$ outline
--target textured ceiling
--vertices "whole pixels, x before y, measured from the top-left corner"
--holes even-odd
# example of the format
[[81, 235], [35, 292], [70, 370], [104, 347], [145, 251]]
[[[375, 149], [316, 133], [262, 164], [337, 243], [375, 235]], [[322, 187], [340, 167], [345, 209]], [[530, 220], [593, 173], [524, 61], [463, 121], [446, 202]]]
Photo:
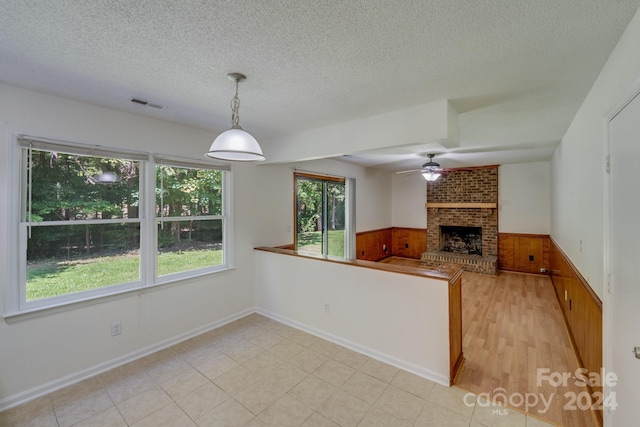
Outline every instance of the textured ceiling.
[[[449, 152], [452, 163], [446, 166], [548, 159], [622, 33], [640, 5], [640, 0], [424, 0], [420, 1], [330, 0], [237, 0], [233, 1], [157, 0], [115, 0], [91, 1], [61, 0], [0, 0], [0, 81], [59, 96], [220, 131], [230, 127], [229, 99], [233, 96], [233, 85], [224, 76], [231, 71], [241, 71], [249, 77], [240, 87], [240, 123], [266, 145], [275, 138], [349, 120], [448, 98], [460, 115], [460, 158]], [[418, 155], [429, 147], [408, 147], [402, 159], [383, 152], [353, 157], [353, 161], [394, 169], [422, 163]], [[130, 103], [132, 96], [168, 107], [159, 111]], [[499, 157], [504, 152], [513, 156]]]

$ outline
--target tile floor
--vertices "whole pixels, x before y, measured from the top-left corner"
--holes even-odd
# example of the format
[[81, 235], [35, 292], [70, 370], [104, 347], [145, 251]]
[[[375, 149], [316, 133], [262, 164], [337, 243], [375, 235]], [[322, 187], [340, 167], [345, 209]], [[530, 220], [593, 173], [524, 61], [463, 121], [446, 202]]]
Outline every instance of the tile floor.
[[0, 426], [141, 426], [160, 427], [202, 426], [353, 427], [457, 426], [474, 427], [490, 426], [533, 427], [552, 425], [516, 411], [493, 407], [460, 389], [445, 387], [262, 316], [254, 314], [159, 352], [0, 413]]

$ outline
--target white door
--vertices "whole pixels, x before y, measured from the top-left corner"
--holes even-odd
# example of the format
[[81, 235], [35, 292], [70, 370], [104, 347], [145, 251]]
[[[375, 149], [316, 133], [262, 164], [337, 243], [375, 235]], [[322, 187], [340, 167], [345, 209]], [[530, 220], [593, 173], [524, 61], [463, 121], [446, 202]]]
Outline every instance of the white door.
[[608, 368], [618, 376], [618, 384], [610, 389], [616, 393], [618, 406], [610, 415], [607, 425], [618, 426], [640, 426], [640, 359], [636, 358], [632, 352], [635, 346], [640, 347], [640, 95], [636, 97], [610, 121], [610, 232], [610, 257], [609, 262], [611, 275], [610, 324], [610, 347], [609, 351], [611, 364]]

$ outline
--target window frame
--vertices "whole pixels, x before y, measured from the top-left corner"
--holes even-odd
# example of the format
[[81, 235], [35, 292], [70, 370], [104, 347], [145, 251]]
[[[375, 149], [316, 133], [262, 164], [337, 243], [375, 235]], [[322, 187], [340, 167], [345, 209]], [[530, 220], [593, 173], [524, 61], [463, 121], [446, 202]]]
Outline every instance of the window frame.
[[[8, 251], [7, 285], [5, 289], [4, 317], [6, 321], [66, 310], [79, 305], [92, 304], [131, 292], [142, 292], [147, 289], [233, 269], [233, 174], [231, 165], [153, 153], [127, 150], [96, 145], [89, 145], [18, 134], [13, 134], [9, 150], [11, 160], [9, 170], [9, 196], [13, 207], [9, 208], [7, 222], [9, 240], [6, 244], [8, 248], [17, 248], [17, 251]], [[112, 223], [138, 223], [140, 228], [139, 281], [115, 284], [94, 289], [28, 301], [26, 299], [26, 287], [27, 253], [29, 220], [24, 216], [28, 167], [24, 158], [25, 145], [29, 140], [33, 149], [90, 156], [132, 160], [138, 161], [140, 166], [139, 187], [139, 207], [138, 218], [125, 218], [100, 220], [54, 221], [50, 224], [40, 226], [105, 224]], [[160, 276], [157, 275], [157, 219], [155, 214], [156, 168], [157, 162], [195, 169], [211, 169], [220, 170], [222, 174], [222, 213], [214, 216], [222, 221], [222, 240], [223, 260], [222, 264]]]

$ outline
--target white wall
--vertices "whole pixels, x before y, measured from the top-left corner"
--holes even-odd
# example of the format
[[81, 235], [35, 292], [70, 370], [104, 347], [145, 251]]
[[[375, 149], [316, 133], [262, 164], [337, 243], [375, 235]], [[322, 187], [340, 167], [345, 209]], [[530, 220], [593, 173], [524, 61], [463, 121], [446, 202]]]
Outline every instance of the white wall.
[[531, 163], [500, 165], [499, 170], [499, 232], [504, 233], [550, 234], [550, 162], [535, 162]]
[[[347, 347], [448, 386], [449, 382], [448, 281], [395, 273], [301, 257], [256, 251], [256, 303], [258, 310], [272, 317], [324, 337]], [[330, 304], [330, 313], [325, 312], [326, 303]]]
[[392, 227], [422, 228], [423, 229], [427, 227], [426, 209], [425, 205], [427, 201], [426, 197], [427, 185], [425, 180], [421, 174], [405, 175], [397, 175], [395, 173], [392, 177]]
[[[42, 390], [76, 379], [105, 363], [160, 345], [166, 340], [208, 327], [254, 308], [253, 246], [278, 244], [289, 240], [282, 216], [292, 217], [292, 211], [267, 202], [271, 189], [278, 185], [282, 167], [263, 167], [243, 165], [235, 169], [235, 269], [190, 280], [63, 312], [11, 323], [0, 321], [0, 408], [38, 394]], [[7, 220], [9, 211], [18, 201], [10, 199], [9, 153], [12, 134], [20, 133], [70, 141], [200, 158], [215, 134], [211, 132], [32, 92], [0, 84], [0, 254], [0, 307], [4, 307], [5, 287], [15, 285], [8, 283], [8, 254], [17, 249], [7, 245], [9, 233], [15, 232], [16, 227]], [[115, 337], [110, 336], [110, 324], [114, 321], [122, 321], [122, 334]]]
[[[618, 43], [572, 122], [551, 162], [552, 189], [551, 216], [551, 235], [589, 283], [599, 297], [603, 297], [604, 197], [604, 153], [604, 116], [626, 95], [630, 88], [640, 77], [640, 50], [637, 45], [640, 38], [640, 12], [637, 12]], [[630, 191], [637, 191], [637, 183], [628, 183]]]

